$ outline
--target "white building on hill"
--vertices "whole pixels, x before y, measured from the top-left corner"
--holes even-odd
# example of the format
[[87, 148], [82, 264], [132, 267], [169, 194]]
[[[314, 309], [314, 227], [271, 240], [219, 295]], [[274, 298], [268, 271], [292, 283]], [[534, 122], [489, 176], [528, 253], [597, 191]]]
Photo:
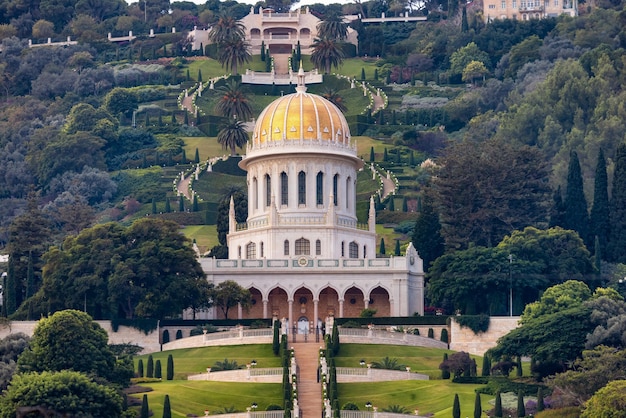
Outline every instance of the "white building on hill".
[[[252, 307], [248, 310], [238, 309], [237, 318], [286, 318], [302, 332], [306, 332], [329, 316], [357, 318], [363, 309], [376, 309], [376, 316], [407, 316], [424, 312], [424, 275], [422, 261], [411, 243], [404, 256], [376, 259], [375, 209], [371, 198], [367, 223], [359, 224], [356, 214], [356, 187], [357, 171], [363, 167], [343, 114], [330, 102], [319, 96], [307, 93], [303, 82], [304, 74], [301, 69], [296, 93], [284, 96], [274, 101], [260, 114], [240, 167], [247, 171], [248, 199], [248, 219], [244, 224], [236, 224], [233, 203], [230, 208], [228, 241], [229, 260], [204, 258], [200, 260], [209, 282], [216, 284], [228, 280], [234, 280], [252, 292]], [[218, 310], [213, 308], [208, 317], [218, 318]]]

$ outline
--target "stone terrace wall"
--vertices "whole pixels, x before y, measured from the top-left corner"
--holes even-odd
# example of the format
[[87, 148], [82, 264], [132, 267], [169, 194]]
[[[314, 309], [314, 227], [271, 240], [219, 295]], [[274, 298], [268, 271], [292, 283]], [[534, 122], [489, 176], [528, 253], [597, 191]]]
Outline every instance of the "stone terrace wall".
[[468, 353], [481, 356], [490, 348], [495, 346], [498, 339], [517, 327], [520, 317], [490, 317], [489, 329], [485, 333], [475, 334], [471, 329], [462, 327], [453, 318], [450, 327], [450, 349], [456, 351], [464, 351]]

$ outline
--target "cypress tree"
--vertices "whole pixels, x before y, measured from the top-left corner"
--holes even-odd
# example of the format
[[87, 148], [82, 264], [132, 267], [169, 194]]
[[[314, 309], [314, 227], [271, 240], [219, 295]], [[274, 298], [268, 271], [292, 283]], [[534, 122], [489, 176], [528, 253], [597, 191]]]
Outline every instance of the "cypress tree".
[[337, 322], [335, 321], [334, 320], [331, 338], [332, 350], [333, 356], [337, 355], [339, 353], [340, 345], [339, 335], [338, 331]]
[[385, 255], [385, 245], [384, 238], [381, 238], [379, 252], [381, 255]]
[[152, 214], [156, 214], [157, 212], [156, 200], [153, 197], [151, 202], [152, 206], [152, 210], [151, 208]]
[[464, 5], [462, 12], [462, 19], [461, 28], [462, 32], [468, 32], [469, 28], [467, 16], [467, 11], [465, 6]]
[[187, 111], [184, 111], [184, 125], [189, 125], [189, 116]]
[[[440, 369], [442, 370], [441, 375], [442, 375], [442, 379], [447, 380], [445, 379], [450, 379], [450, 371], [448, 367]], [[448, 354], [446, 353], [444, 353], [443, 358], [443, 363], [447, 362], [448, 360]]]
[[572, 150], [568, 169], [567, 186], [564, 203], [565, 205], [565, 223], [564, 228], [577, 231], [579, 235], [588, 246], [589, 234], [589, 218], [586, 199], [584, 195], [583, 184], [583, 180], [578, 156], [576, 152]]
[[[401, 154], [399, 149], [396, 149], [395, 163], [397, 164], [401, 164]], [[394, 114], [392, 111], [392, 118]]]
[[144, 126], [147, 128], [150, 124], [150, 120], [149, 113], [150, 112], [146, 111], [145, 115], [145, 119]]
[[392, 120], [391, 124], [393, 125], [397, 125], [397, 118], [396, 111], [394, 110], [392, 110]]
[[138, 361], [137, 371], [138, 377], [144, 377], [144, 368], [143, 361], [144, 360], [140, 359]]
[[543, 392], [541, 385], [538, 389], [537, 394], [537, 411], [539, 412], [544, 410], [545, 408]]
[[433, 261], [443, 254], [445, 249], [443, 237], [441, 235], [441, 227], [438, 213], [436, 212], [429, 194], [422, 199], [422, 208], [417, 217], [413, 232], [412, 239], [413, 244], [423, 261], [424, 270], [427, 271]]
[[182, 149], [181, 164], [187, 164], [186, 152], [184, 148]]
[[366, 78], [365, 71], [363, 67], [362, 66], [361, 73], [361, 79], [363, 82]]
[[549, 227], [553, 227], [557, 226], [564, 227], [565, 223], [565, 207], [562, 198], [561, 186], [559, 185], [553, 195], [553, 202], [552, 206], [550, 210], [549, 221]]
[[170, 395], [166, 394], [164, 399], [163, 414], [163, 418], [172, 418], [170, 402], [169, 396]]
[[518, 392], [517, 407], [517, 415], [518, 417], [522, 417], [526, 416], [526, 414], [524, 402], [523, 392], [521, 390]]
[[378, 113], [378, 124], [382, 126], [383, 125], [385, 124], [384, 110], [381, 108]]
[[402, 207], [402, 212], [407, 213], [408, 211], [408, 201], [406, 196], [403, 196]]
[[[265, 71], [267, 72], [271, 72], [272, 63], [272, 59], [270, 55], [269, 54], [269, 48], [268, 48], [266, 53], [265, 66]], [[272, 90], [273, 92], [276, 90], [274, 86]], [[277, 95], [274, 93], [272, 93], [272, 95]]]
[[180, 195], [179, 198], [179, 212], [184, 212], [184, 199], [182, 195]]
[[158, 126], [163, 126], [162, 114], [163, 113], [159, 112], [158, 117]]
[[400, 240], [398, 239], [397, 238], [396, 242], [394, 254], [397, 256], [399, 256], [401, 255]]
[[395, 200], [393, 195], [391, 196], [390, 197], [388, 206], [388, 210], [393, 212], [394, 210], [395, 212]]
[[[298, 63], [302, 60], [301, 47], [299, 39], [297, 42], [296, 49], [296, 56]], [[298, 65], [298, 71], [299, 69], [299, 63]]]
[[176, 116], [174, 111], [172, 111], [171, 114], [171, 119], [170, 123], [173, 125], [177, 124], [176, 123]]
[[162, 369], [161, 362], [158, 358], [155, 363], [155, 366], [154, 377], [157, 378], [161, 379], [162, 377]]
[[143, 153], [142, 162], [142, 166], [143, 168], [147, 168], [148, 166], [146, 153]]
[[171, 212], [171, 208], [170, 201], [168, 197], [166, 197], [165, 204], [165, 211], [166, 213], [170, 213]]
[[374, 72], [374, 80], [378, 81], [379, 76], [378, 71], [378, 69], [375, 69]]
[[609, 257], [609, 261], [620, 262], [626, 262], [626, 144], [622, 144], [618, 146], [615, 158], [615, 165], [610, 205], [610, 234], [607, 252], [607, 257]]
[[499, 390], [496, 394], [494, 412], [494, 417], [499, 417], [501, 418], [503, 415], [502, 405], [501, 394]]
[[606, 248], [610, 232], [610, 221], [608, 187], [608, 181], [606, 165], [606, 161], [602, 149], [600, 149], [596, 166], [594, 184], [594, 194], [593, 203], [590, 216], [590, 233], [597, 241], [599, 245], [594, 245], [595, 252], [599, 255], [597, 263], [602, 259], [606, 259]]
[[279, 339], [280, 335], [280, 322], [277, 320], [275, 320], [273, 326], [273, 334], [272, 349], [275, 356], [279, 355], [280, 349], [280, 343]]
[[170, 353], [167, 358], [166, 380], [173, 380], [174, 374], [174, 366], [173, 357]]
[[480, 394], [478, 393], [476, 393], [475, 397], [474, 414], [474, 418], [481, 418], [482, 414], [482, 410]]
[[[411, 150], [409, 156], [409, 165], [413, 166], [417, 165], [415, 163], [415, 159], [413, 150]], [[408, 115], [408, 112], [407, 113]]]
[[387, 162], [389, 158], [388, 156], [388, 152], [386, 148], [384, 149], [383, 160], [385, 162]]
[[27, 267], [26, 288], [25, 299], [27, 299], [35, 293], [35, 279], [33, 261], [32, 251], [29, 251], [28, 256]]
[[189, 69], [187, 69], [186, 74], [186, 81], [190, 81], [191, 80], [190, 78], [190, 74]]
[[203, 81], [202, 78], [202, 74], [201, 69], [198, 69], [198, 75], [197, 80], [198, 82], [202, 82]]
[[460, 418], [461, 414], [460, 405], [458, 394], [455, 394], [452, 413], [453, 417], [454, 418]]
[[140, 414], [140, 418], [149, 418], [150, 415], [148, 402], [148, 398], [146, 394], [144, 394], [142, 400], [141, 410]]
[[153, 165], [159, 166], [160, 164], [159, 152], [157, 150], [155, 153], [155, 164]]
[[146, 377], [151, 378], [155, 377], [154, 376], [154, 361], [152, 355], [149, 355], [147, 362], [146, 375]]
[[375, 160], [375, 154], [374, 149], [372, 146], [370, 149], [370, 157], [369, 161], [372, 162], [376, 161]]
[[261, 61], [263, 61], [264, 62], [266, 58], [265, 52], [265, 45], [264, 41], [262, 41], [261, 46], [261, 57], [260, 55]]
[[195, 151], [194, 161], [197, 165], [200, 161], [199, 151], [197, 147], [195, 150]]
[[193, 212], [197, 212], [198, 210], [198, 202], [197, 195], [194, 194], [192, 208]]
[[483, 361], [481, 375], [485, 377], [488, 376], [490, 376], [491, 362], [490, 357], [487, 355], [485, 355], [483, 359]]

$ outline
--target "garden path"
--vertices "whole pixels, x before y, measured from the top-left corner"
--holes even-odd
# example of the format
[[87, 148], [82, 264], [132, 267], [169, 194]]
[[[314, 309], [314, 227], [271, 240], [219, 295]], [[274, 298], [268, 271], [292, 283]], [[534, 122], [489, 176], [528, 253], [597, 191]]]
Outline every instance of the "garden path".
[[321, 417], [322, 411], [322, 399], [321, 384], [317, 379], [320, 342], [310, 341], [312, 342], [302, 342], [290, 344], [294, 349], [296, 361], [299, 368], [298, 385], [298, 398], [300, 410], [300, 418], [317, 418]]

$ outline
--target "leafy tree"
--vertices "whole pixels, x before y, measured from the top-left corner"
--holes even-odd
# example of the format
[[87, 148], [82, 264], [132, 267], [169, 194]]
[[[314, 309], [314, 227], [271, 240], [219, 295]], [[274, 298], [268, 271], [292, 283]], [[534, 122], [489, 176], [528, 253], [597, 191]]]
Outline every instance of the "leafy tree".
[[223, 125], [221, 130], [218, 133], [217, 140], [219, 144], [221, 144], [224, 149], [230, 149], [231, 154], [232, 156], [236, 155], [236, 148], [242, 148], [248, 142], [249, 138], [243, 122], [239, 120], [231, 120]]
[[243, 121], [249, 120], [252, 116], [252, 108], [249, 100], [241, 84], [234, 81], [230, 82], [218, 88], [219, 95], [219, 100], [215, 106], [215, 110], [217, 113], [230, 119], [239, 119]]
[[540, 59], [540, 48], [544, 42], [536, 35], [532, 35], [516, 45], [512, 46], [508, 54], [506, 54], [508, 65], [504, 72], [504, 77], [515, 78], [519, 70], [527, 63]]
[[597, 165], [596, 165], [594, 185], [594, 194], [593, 203], [590, 216], [590, 235], [598, 239], [598, 248], [596, 248], [596, 253], [599, 253], [601, 259], [606, 259], [606, 248], [610, 233], [610, 220], [607, 171], [606, 162], [602, 148], [598, 153]]
[[565, 223], [565, 206], [562, 197], [561, 186], [559, 185], [553, 195], [553, 202], [552, 206], [550, 210], [549, 221], [549, 226], [553, 227], [557, 226], [564, 227]]
[[103, 104], [104, 108], [113, 115], [123, 114], [127, 117], [131, 116], [133, 111], [138, 108], [138, 99], [136, 93], [129, 89], [121, 88], [114, 88], [104, 97]]
[[338, 68], [341, 64], [345, 56], [342, 49], [334, 39], [328, 38], [317, 38], [312, 45], [313, 51], [310, 58], [312, 63], [318, 68], [323, 70], [325, 74], [329, 74], [332, 67]]
[[[591, 317], [591, 321], [595, 327], [592, 333], [588, 334], [585, 347], [589, 349], [601, 345], [622, 348], [626, 347], [626, 304], [620, 295], [610, 294], [617, 292], [612, 289], [597, 288], [593, 298], [585, 303], [592, 310]], [[605, 295], [599, 291], [610, 291], [610, 293]]]
[[432, 203], [431, 195], [425, 194], [422, 200], [422, 208], [418, 215], [413, 231], [412, 240], [413, 244], [423, 261], [424, 270], [427, 271], [435, 260], [444, 253], [444, 241], [441, 235], [441, 225], [439, 221], [439, 216]]
[[478, 79], [484, 78], [489, 72], [489, 71], [483, 62], [475, 61], [471, 61], [463, 68], [462, 75], [462, 81], [467, 82], [474, 83]]
[[545, 209], [548, 189], [544, 180], [547, 175], [546, 167], [537, 149], [497, 140], [490, 140], [477, 144], [472, 141], [460, 142], [448, 147], [440, 164], [441, 168], [434, 180], [434, 202], [440, 213], [442, 232], [447, 248], [454, 250], [466, 248], [472, 243], [476, 245], [493, 246], [513, 230], [540, 223], [545, 220]]
[[166, 380], [173, 380], [174, 376], [174, 365], [173, 358], [171, 354], [169, 354], [167, 358]]
[[18, 359], [18, 367], [21, 372], [32, 371], [36, 372], [69, 370], [98, 376], [110, 381], [114, 380], [116, 360], [108, 345], [108, 334], [85, 313], [73, 309], [54, 313], [51, 317], [41, 319], [34, 331], [30, 346]]
[[100, 384], [81, 373], [71, 370], [62, 370], [60, 371], [45, 371], [38, 373], [33, 372], [16, 375], [0, 401], [3, 417], [15, 416], [20, 407], [26, 410], [35, 407], [49, 416], [90, 416], [96, 418], [122, 417], [122, 398], [113, 387]]
[[569, 280], [562, 284], [553, 286], [546, 290], [539, 301], [526, 305], [521, 318], [521, 324], [526, 323], [532, 319], [536, 319], [546, 315], [556, 313], [560, 311], [580, 305], [585, 301], [590, 299], [592, 295], [588, 286], [582, 282], [573, 280]]
[[13, 333], [0, 340], [0, 388], [4, 391], [7, 387], [16, 370], [18, 356], [29, 346], [30, 337], [22, 333]]
[[450, 71], [455, 74], [462, 74], [464, 69], [473, 61], [480, 62], [487, 67], [490, 63], [489, 55], [479, 49], [477, 45], [473, 42], [472, 42], [459, 49], [450, 55]]
[[587, 207], [587, 203], [584, 195], [582, 175], [577, 153], [573, 151], [570, 156], [570, 161], [568, 170], [566, 196], [564, 201], [565, 211], [565, 215], [564, 219], [565, 223], [564, 228], [577, 231], [583, 240], [588, 243], [589, 235], [589, 217]]
[[242, 287], [234, 281], [230, 280], [219, 283], [213, 290], [211, 297], [215, 306], [221, 311], [225, 319], [228, 319], [228, 315], [230, 308], [240, 305], [244, 308], [249, 307], [251, 296], [250, 291]]
[[626, 409], [626, 398], [624, 395], [626, 392], [626, 380], [617, 380], [607, 384], [606, 386], [596, 392], [596, 393], [586, 404], [580, 418], [607, 417], [618, 417], [623, 415], [623, 413]]
[[462, 351], [451, 354], [448, 359], [441, 363], [438, 367], [442, 370], [447, 370], [453, 374], [455, 379], [460, 376], [466, 371], [468, 371], [471, 369], [472, 365], [471, 359], [468, 353]]

